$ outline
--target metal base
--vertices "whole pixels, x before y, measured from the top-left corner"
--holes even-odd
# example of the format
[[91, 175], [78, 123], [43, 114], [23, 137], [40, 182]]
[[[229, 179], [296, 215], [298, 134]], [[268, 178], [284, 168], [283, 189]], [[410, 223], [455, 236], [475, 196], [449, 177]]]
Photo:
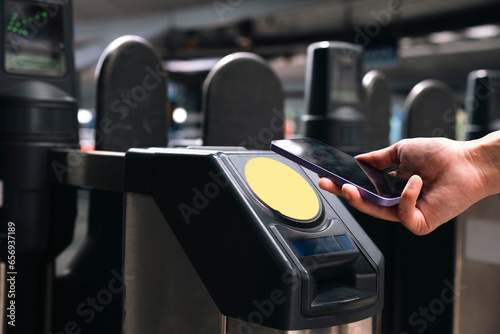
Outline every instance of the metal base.
[[365, 319], [360, 321], [339, 326], [318, 329], [298, 330], [287, 331], [279, 330], [253, 324], [232, 318], [227, 318], [227, 330], [226, 334], [370, 334], [381, 333], [381, 316], [379, 314], [374, 317]]
[[153, 199], [145, 194], [126, 193], [125, 251], [123, 279], [126, 285], [125, 300], [124, 333], [213, 334], [219, 333], [224, 334], [362, 334], [380, 333], [380, 315], [353, 323], [335, 327], [311, 330], [287, 331], [273, 329], [222, 315], [213, 301]]
[[454, 315], [453, 334], [477, 333], [486, 334], [496, 334], [500, 325], [500, 319], [498, 312], [500, 305], [500, 284], [500, 267], [498, 239], [500, 235], [500, 222], [499, 218], [500, 196], [494, 195], [481, 200], [458, 217], [458, 224], [456, 245], [456, 274], [453, 294], [454, 300]]

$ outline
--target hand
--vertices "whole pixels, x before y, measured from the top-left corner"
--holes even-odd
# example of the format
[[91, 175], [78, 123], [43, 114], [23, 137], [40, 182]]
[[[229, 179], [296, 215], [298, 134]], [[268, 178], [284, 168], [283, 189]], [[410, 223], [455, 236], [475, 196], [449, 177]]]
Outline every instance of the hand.
[[[500, 174], [494, 163], [491, 167], [491, 157], [487, 154], [482, 141], [459, 142], [443, 138], [419, 138], [403, 140], [387, 148], [355, 157], [379, 169], [384, 169], [393, 165], [398, 166], [395, 175], [408, 181], [398, 205], [390, 207], [381, 206], [361, 197], [356, 187], [347, 183], [340, 187], [327, 178], [321, 178], [319, 182], [320, 188], [346, 198], [353, 207], [377, 218], [394, 221], [400, 221], [412, 232], [418, 235], [423, 235], [427, 234], [464, 211], [474, 203], [492, 193], [492, 188], [487, 186], [487, 182], [495, 182], [500, 183]], [[498, 178], [489, 181], [489, 171]], [[496, 143], [500, 134], [495, 137]]]

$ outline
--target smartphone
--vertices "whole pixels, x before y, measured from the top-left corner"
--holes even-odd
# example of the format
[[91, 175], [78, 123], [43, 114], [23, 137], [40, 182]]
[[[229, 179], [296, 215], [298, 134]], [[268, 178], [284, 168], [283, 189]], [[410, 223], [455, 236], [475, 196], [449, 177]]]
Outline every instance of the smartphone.
[[345, 183], [351, 184], [357, 187], [362, 197], [382, 206], [392, 206], [398, 204], [403, 190], [407, 182], [386, 172], [373, 167], [367, 164], [357, 160], [352, 156], [320, 141], [310, 138], [296, 138], [292, 139], [273, 140], [269, 149], [315, 172], [322, 177], [327, 177], [337, 184], [341, 186]]

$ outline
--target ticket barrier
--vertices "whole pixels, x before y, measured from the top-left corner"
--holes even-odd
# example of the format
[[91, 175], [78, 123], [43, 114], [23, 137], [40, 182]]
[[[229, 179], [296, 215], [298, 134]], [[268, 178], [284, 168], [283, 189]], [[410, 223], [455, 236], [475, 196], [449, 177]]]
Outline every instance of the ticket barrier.
[[[51, 163], [57, 166], [54, 182], [68, 189], [88, 189], [89, 205], [83, 216], [87, 216], [87, 231], [82, 245], [73, 255], [68, 263], [55, 278], [52, 293], [52, 333], [68, 332], [67, 328], [73, 326], [83, 332], [114, 334], [121, 333], [121, 324], [123, 304], [121, 293], [112, 293], [108, 286], [122, 270], [123, 208], [122, 178], [123, 172], [123, 152], [132, 147], [166, 146], [168, 132], [166, 106], [167, 76], [163, 69], [161, 59], [148, 41], [136, 36], [123, 36], [112, 42], [101, 55], [96, 72], [97, 89], [95, 141], [96, 152], [89, 154], [67, 151], [65, 155], [51, 154]], [[57, 200], [54, 212], [63, 211], [64, 204]], [[70, 220], [58, 224], [64, 226], [75, 225]], [[124, 287], [119, 283], [115, 283], [113, 291]], [[67, 184], [67, 178], [74, 181]], [[90, 301], [96, 299], [95, 305]]]
[[[54, 225], [51, 221], [52, 190], [47, 183], [46, 176], [53, 167], [47, 163], [47, 153], [54, 148], [78, 148], [77, 102], [75, 98], [75, 77], [72, 28], [72, 2], [27, 1], [1, 0], [0, 6], [0, 139], [0, 333], [45, 333], [49, 331], [49, 321], [51, 310], [51, 290], [53, 282], [54, 259], [71, 240], [72, 224]], [[74, 220], [76, 205], [76, 192], [65, 189], [58, 194], [62, 209], [54, 214], [69, 221]]]
[[[115, 207], [122, 204], [108, 194], [121, 194], [123, 181], [123, 161], [124, 153], [114, 152], [83, 152], [73, 149], [53, 149], [48, 152], [47, 160], [49, 165], [55, 167], [48, 170], [48, 182], [51, 188], [51, 223], [58, 232], [58, 238], [53, 241], [59, 250], [58, 254], [70, 244], [73, 237], [74, 219], [69, 219], [65, 213], [68, 209], [66, 197], [68, 192], [75, 192], [79, 189], [91, 189], [96, 198], [106, 197], [107, 201], [100, 204], [111, 206], [111, 210], [90, 211], [86, 241], [78, 251], [61, 276], [55, 276], [50, 294], [46, 301], [52, 303], [52, 313], [46, 316], [51, 328], [45, 332], [52, 333], [88, 332], [97, 333], [121, 333], [121, 324], [122, 292], [125, 283], [121, 278], [121, 267], [114, 267], [117, 256], [121, 260], [121, 225], [117, 220]], [[67, 235], [65, 239], [61, 238], [62, 231]], [[94, 259], [95, 266], [88, 265]], [[119, 234], [119, 240], [112, 233]], [[110, 245], [105, 245], [107, 239]], [[96, 254], [101, 254], [99, 259]]]
[[269, 151], [248, 151], [243, 148], [198, 147], [194, 148], [166, 148], [130, 149], [125, 156], [124, 183], [125, 198], [124, 277], [127, 283], [125, 291], [124, 330], [133, 333], [296, 333], [380, 333], [379, 315], [383, 305], [384, 261], [383, 256], [335, 195], [321, 191], [317, 186], [318, 176]]
[[[497, 242], [500, 232], [499, 210], [500, 206], [500, 196], [492, 195], [474, 204], [457, 218], [456, 250], [455, 254], [456, 262], [455, 284], [460, 292], [457, 296], [454, 306], [454, 333], [459, 334], [475, 331], [486, 334], [492, 334], [497, 332], [500, 325], [500, 320], [498, 316], [500, 288], [498, 284], [500, 277], [500, 248]], [[471, 140], [478, 139], [491, 132], [500, 130], [500, 71], [496, 70], [482, 69], [469, 73], [465, 101], [465, 108], [467, 112], [466, 139]]]
[[108, 45], [101, 55], [96, 70], [97, 95], [96, 100], [96, 131], [95, 144], [96, 150], [124, 152], [132, 147], [166, 146], [168, 141], [167, 93], [168, 81], [168, 76], [163, 66], [161, 57], [151, 43], [141, 37], [132, 35], [127, 35], [118, 38]]
[[402, 134], [403, 138], [410, 137], [443, 137], [455, 139], [456, 131], [456, 102], [454, 94], [450, 87], [446, 84], [437, 80], [425, 80], [418, 83], [410, 92], [404, 104], [404, 116], [402, 130]]
[[[392, 280], [398, 288], [394, 290], [395, 310], [398, 319], [393, 323], [398, 332], [420, 333], [426, 330], [433, 333], [453, 334], [453, 305], [455, 298], [445, 298], [443, 293], [451, 290], [453, 294], [460, 293], [454, 279], [454, 273], [456, 222], [452, 219], [426, 236], [416, 236], [400, 224], [395, 225], [393, 232], [394, 261], [395, 272]], [[446, 83], [435, 80], [424, 80], [416, 85], [409, 94], [404, 105], [403, 136], [411, 138], [418, 137], [444, 137], [455, 140], [456, 114], [456, 102], [454, 93]], [[419, 312], [415, 313], [421, 307], [428, 308], [430, 313]], [[435, 305], [435, 300], [439, 300], [439, 310]], [[423, 287], [418, 289], [413, 288], [416, 286]]]
[[203, 115], [202, 138], [204, 146], [242, 146], [249, 149], [268, 149], [271, 140], [284, 138], [284, 114], [283, 110], [284, 96], [281, 81], [277, 75], [264, 59], [255, 54], [246, 52], [237, 52], [226, 56], [217, 62], [208, 74], [203, 84], [202, 109]]
[[366, 117], [366, 125], [365, 129], [366, 133], [366, 150], [371, 151], [381, 149], [389, 146], [391, 110], [391, 97], [392, 93], [390, 83], [386, 75], [382, 72], [378, 70], [370, 70], [363, 78], [362, 84], [365, 91], [365, 103], [364, 110]]
[[467, 113], [466, 139], [470, 140], [480, 138], [491, 132], [500, 130], [500, 94], [497, 92], [500, 85], [500, 70], [483, 70], [472, 71], [468, 76], [465, 103], [464, 102]]
[[365, 130], [366, 118], [363, 112], [364, 107], [364, 89], [362, 84], [363, 60], [363, 48], [351, 43], [322, 41], [309, 45], [307, 51], [307, 57], [305, 91], [305, 97], [306, 113], [301, 118], [304, 136], [314, 138], [336, 147], [347, 153], [354, 155], [365, 151], [366, 141]]
[[[319, 42], [309, 45], [306, 73], [306, 115], [302, 117], [304, 135], [321, 140], [352, 154], [360, 153], [387, 146], [389, 141], [391, 104], [391, 89], [387, 77], [380, 71], [373, 70], [363, 75], [363, 49], [358, 46], [341, 42]], [[389, 334], [394, 328], [393, 323], [398, 321], [398, 305], [394, 300], [394, 290], [395, 255], [393, 244], [394, 223], [371, 217], [352, 208], [345, 200], [341, 199], [355, 219], [382, 252], [386, 262], [384, 298], [385, 304], [381, 320], [382, 331]]]

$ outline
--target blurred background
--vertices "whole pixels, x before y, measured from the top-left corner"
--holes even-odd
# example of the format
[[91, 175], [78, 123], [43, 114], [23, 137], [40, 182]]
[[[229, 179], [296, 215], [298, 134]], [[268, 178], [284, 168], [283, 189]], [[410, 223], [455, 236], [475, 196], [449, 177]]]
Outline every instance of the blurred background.
[[[153, 226], [150, 219], [124, 217], [128, 194], [147, 190], [128, 190], [127, 184], [156, 185], [154, 178], [166, 183], [167, 174], [154, 172], [132, 158], [124, 170], [125, 152], [130, 148], [200, 145], [211, 146], [249, 146], [257, 133], [263, 147], [269, 147], [268, 139], [308, 135], [355, 154], [389, 145], [404, 137], [437, 136], [472, 140], [500, 127], [500, 0], [488, 0], [106, 0], [44, 1], [6, 0], [0, 6], [0, 17], [6, 21], [0, 35], [4, 42], [0, 56], [0, 154], [0, 220], [19, 223], [18, 263], [24, 272], [19, 285], [19, 322], [32, 329], [21, 333], [58, 332], [77, 318], [83, 326], [79, 305], [108, 285], [110, 273], [122, 273], [125, 249], [132, 255], [141, 247], [123, 238], [124, 226]], [[492, 196], [426, 237], [417, 237], [398, 224], [373, 219], [350, 208], [350, 213], [383, 254], [385, 261], [384, 296], [384, 313], [381, 320], [384, 334], [435, 333], [443, 334], [496, 333], [500, 323], [500, 251], [499, 196]], [[82, 333], [122, 333], [122, 311], [136, 307], [146, 314], [136, 318], [150, 326], [148, 307], [157, 308], [150, 300], [138, 298], [127, 305], [119, 292], [96, 321], [88, 320]], [[137, 244], [167, 252], [162, 236], [152, 229], [151, 236], [137, 238]], [[244, 65], [228, 73], [220, 70], [229, 63], [220, 59], [244, 51]], [[147, 270], [170, 272], [161, 255]], [[136, 285], [156, 289], [145, 270]], [[202, 185], [201, 178], [196, 186], [172, 187], [175, 194]], [[270, 130], [285, 115], [284, 129]], [[137, 202], [143, 214], [149, 214], [151, 201], [147, 206]], [[27, 36], [36, 22], [43, 30]], [[162, 241], [157, 248], [150, 247], [150, 240]], [[46, 19], [51, 9], [53, 16], [48, 25]], [[183, 173], [182, 165], [171, 164]]]
[[[282, 80], [285, 96], [286, 119], [293, 120], [291, 132], [300, 133], [300, 117], [304, 112], [304, 86], [307, 45], [320, 40], [341, 41], [362, 45], [365, 49], [364, 70], [378, 69], [387, 75], [393, 91], [392, 102], [391, 142], [398, 140], [401, 136], [399, 126], [404, 100], [413, 86], [424, 79], [437, 79], [449, 85], [457, 96], [457, 107], [462, 103], [469, 72], [482, 68], [495, 69], [499, 68], [500, 48], [499, 0], [458, 0], [454, 1], [436, 0], [252, 0], [144, 0], [139, 3], [131, 0], [74, 1], [74, 18], [75, 54], [78, 77], [78, 94], [81, 124], [88, 125], [90, 131], [95, 98], [94, 72], [99, 57], [107, 45], [120, 36], [131, 34], [143, 37], [152, 43], [160, 54], [169, 73], [169, 108], [174, 117], [171, 139], [195, 139], [199, 137], [198, 126], [201, 107], [201, 92], [203, 81], [211, 67], [221, 58], [233, 52], [246, 51], [255, 53], [266, 59]], [[82, 133], [83, 147], [87, 138], [93, 138], [92, 133]]]

